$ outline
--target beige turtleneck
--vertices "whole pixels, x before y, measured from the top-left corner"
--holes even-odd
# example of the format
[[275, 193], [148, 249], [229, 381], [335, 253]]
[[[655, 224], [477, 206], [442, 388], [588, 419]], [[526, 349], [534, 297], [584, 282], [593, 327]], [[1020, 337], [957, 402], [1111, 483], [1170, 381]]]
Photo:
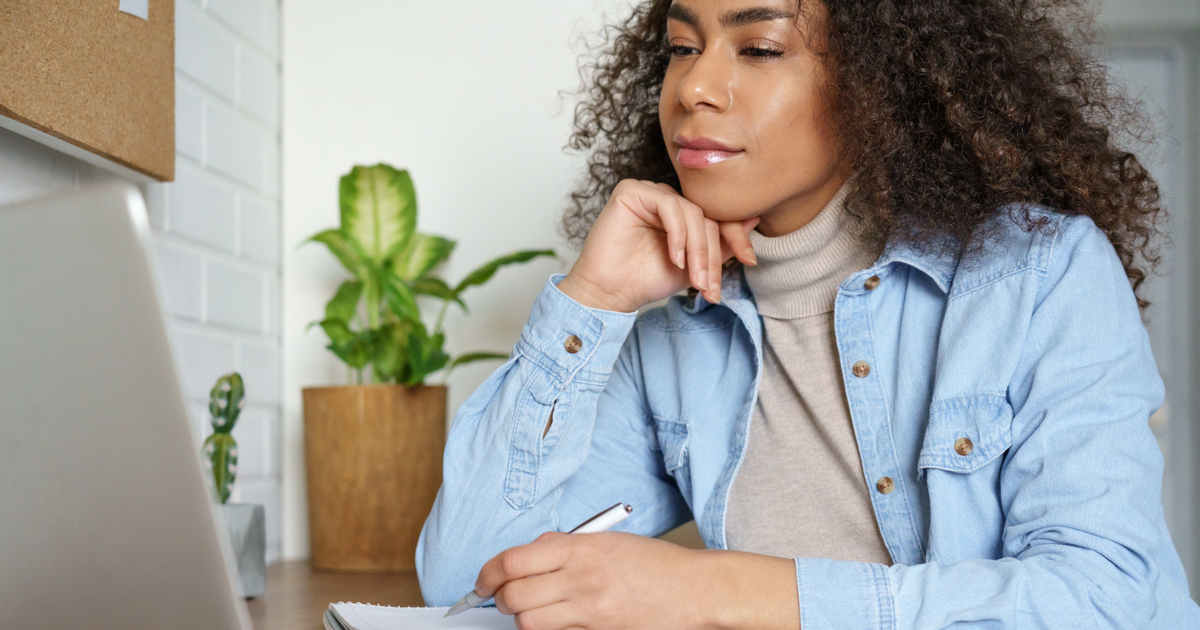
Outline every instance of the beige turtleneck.
[[834, 303], [839, 284], [849, 275], [872, 265], [876, 257], [853, 235], [843, 205], [848, 189], [844, 185], [815, 218], [794, 232], [773, 239], [752, 231], [750, 236], [759, 265], [745, 268], [745, 275], [763, 321], [763, 372], [750, 429], [746, 456], [735, 478], [726, 519], [728, 548], [781, 557], [816, 557], [892, 564], [878, 528], [863, 471], [844, 390], [834, 328]]

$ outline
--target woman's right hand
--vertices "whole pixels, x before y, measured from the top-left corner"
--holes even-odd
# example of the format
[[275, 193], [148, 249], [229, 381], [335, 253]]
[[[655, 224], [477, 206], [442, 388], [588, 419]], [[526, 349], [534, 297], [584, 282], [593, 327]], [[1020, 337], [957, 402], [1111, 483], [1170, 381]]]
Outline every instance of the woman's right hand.
[[696, 287], [710, 303], [720, 302], [721, 265], [733, 255], [748, 266], [757, 264], [747, 232], [760, 222], [757, 217], [741, 221], [719, 222], [705, 216], [701, 209], [667, 185], [645, 181], [625, 180], [618, 184], [590, 230], [582, 251], [568, 275], [557, 285], [560, 290], [585, 306], [614, 311], [629, 312], [674, 294], [689, 286]]

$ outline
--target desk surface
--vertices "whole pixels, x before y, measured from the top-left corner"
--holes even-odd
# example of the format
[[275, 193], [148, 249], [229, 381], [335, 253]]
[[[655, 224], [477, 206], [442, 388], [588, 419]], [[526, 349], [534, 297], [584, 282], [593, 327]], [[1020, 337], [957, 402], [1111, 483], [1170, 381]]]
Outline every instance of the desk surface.
[[423, 602], [415, 573], [378, 574], [335, 573], [313, 571], [306, 561], [276, 562], [267, 568], [265, 595], [246, 601], [255, 630], [323, 630], [322, 614], [331, 602], [350, 601], [397, 606], [422, 606]]

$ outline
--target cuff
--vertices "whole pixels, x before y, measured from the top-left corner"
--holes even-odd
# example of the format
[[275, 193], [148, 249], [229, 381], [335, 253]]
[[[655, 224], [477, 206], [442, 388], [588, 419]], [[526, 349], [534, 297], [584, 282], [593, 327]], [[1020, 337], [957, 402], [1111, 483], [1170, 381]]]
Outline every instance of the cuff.
[[635, 321], [637, 313], [622, 313], [585, 307], [559, 290], [556, 285], [564, 278], [564, 273], [551, 276], [533, 304], [530, 317], [523, 330], [515, 350], [540, 365], [561, 382], [577, 376], [592, 381], [606, 382], [624, 343]]
[[894, 604], [886, 567], [882, 564], [842, 561], [819, 558], [796, 558], [798, 596], [800, 601], [801, 629], [806, 630], [843, 629], [848, 630], [893, 630], [896, 626]]

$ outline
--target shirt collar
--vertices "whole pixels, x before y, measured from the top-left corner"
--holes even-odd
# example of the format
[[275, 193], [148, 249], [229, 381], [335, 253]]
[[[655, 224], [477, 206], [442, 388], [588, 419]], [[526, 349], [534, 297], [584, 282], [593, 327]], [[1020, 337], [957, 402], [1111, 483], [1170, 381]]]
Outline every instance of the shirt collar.
[[885, 268], [895, 262], [903, 263], [922, 272], [931, 278], [943, 292], [948, 294], [959, 262], [960, 254], [959, 249], [948, 245], [923, 252], [906, 243], [889, 242], [873, 268]]
[[[902, 263], [918, 270], [930, 277], [943, 293], [948, 294], [959, 262], [960, 254], [957, 248], [947, 246], [923, 252], [908, 243], [898, 242], [889, 242], [878, 259], [870, 269], [871, 272], [886, 268], [893, 263]], [[727, 265], [723, 272], [722, 287], [723, 301], [753, 300], [745, 279], [742, 264]], [[698, 298], [702, 303], [704, 298]]]

